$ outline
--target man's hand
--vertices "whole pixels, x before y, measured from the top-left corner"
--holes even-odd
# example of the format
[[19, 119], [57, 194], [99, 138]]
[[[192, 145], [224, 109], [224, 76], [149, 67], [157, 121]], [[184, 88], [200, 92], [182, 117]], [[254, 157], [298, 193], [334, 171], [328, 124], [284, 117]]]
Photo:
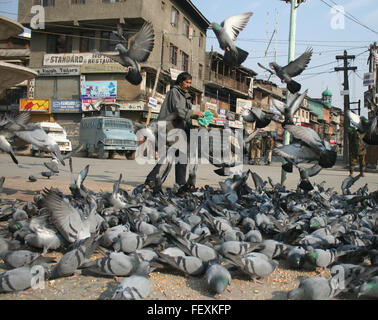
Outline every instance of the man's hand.
[[197, 118], [204, 117], [204, 113], [201, 111], [199, 112], [195, 112], [192, 114], [192, 118]]

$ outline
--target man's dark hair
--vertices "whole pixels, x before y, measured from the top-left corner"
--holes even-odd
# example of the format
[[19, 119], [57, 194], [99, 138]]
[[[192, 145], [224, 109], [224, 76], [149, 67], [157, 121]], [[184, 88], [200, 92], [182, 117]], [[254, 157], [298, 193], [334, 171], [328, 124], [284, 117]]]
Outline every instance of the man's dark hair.
[[187, 80], [192, 79], [192, 75], [190, 73], [186, 72], [183, 72], [178, 75], [175, 83], [176, 85], [180, 85], [183, 81]]

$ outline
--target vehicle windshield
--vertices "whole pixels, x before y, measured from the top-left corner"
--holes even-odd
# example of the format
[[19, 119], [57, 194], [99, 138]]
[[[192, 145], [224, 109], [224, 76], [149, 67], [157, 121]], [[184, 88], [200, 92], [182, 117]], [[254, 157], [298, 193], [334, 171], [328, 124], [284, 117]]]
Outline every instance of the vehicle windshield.
[[121, 119], [105, 119], [104, 122], [104, 128], [113, 129], [127, 129], [132, 130], [132, 127], [130, 121], [125, 120]]

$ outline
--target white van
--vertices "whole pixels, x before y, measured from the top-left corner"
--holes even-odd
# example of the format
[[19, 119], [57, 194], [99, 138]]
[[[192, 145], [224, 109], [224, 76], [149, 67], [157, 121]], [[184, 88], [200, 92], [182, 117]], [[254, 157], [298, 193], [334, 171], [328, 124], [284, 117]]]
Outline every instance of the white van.
[[[40, 125], [43, 130], [51, 137], [56, 141], [59, 146], [60, 151], [62, 154], [67, 153], [72, 151], [72, 146], [70, 141], [67, 137], [66, 131], [57, 123], [53, 122], [40, 122], [36, 125]], [[40, 152], [38, 148], [32, 144], [30, 146], [30, 153], [33, 157], [34, 156], [36, 152]]]

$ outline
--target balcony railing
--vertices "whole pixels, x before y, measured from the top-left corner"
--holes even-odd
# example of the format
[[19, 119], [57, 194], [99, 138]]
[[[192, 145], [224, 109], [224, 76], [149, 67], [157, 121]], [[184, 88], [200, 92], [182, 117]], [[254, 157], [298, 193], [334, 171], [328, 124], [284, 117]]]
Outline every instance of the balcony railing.
[[246, 83], [244, 81], [243, 83], [231, 78], [232, 77], [222, 75], [217, 73], [211, 70], [209, 74], [208, 72], [208, 77], [205, 78], [205, 81], [213, 82], [219, 85], [239, 91], [247, 94], [248, 92], [248, 87]]

